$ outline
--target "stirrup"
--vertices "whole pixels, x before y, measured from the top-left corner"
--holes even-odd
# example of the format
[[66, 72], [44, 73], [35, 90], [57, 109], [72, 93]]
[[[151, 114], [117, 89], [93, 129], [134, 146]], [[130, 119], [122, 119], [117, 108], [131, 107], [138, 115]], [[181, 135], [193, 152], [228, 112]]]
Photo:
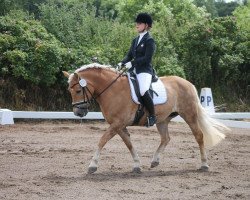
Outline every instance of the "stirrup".
[[146, 126], [148, 127], [152, 126], [156, 123], [157, 119], [156, 121], [156, 116], [154, 115], [150, 116], [147, 117], [147, 122]]

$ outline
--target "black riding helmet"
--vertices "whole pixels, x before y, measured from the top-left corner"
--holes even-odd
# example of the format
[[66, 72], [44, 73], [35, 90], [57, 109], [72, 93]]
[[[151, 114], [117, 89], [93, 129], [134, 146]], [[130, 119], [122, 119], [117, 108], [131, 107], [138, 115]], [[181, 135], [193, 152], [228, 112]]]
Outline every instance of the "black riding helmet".
[[153, 21], [151, 16], [147, 13], [142, 13], [138, 14], [135, 20], [136, 23], [143, 23], [148, 24], [149, 27], [153, 27], [152, 26]]

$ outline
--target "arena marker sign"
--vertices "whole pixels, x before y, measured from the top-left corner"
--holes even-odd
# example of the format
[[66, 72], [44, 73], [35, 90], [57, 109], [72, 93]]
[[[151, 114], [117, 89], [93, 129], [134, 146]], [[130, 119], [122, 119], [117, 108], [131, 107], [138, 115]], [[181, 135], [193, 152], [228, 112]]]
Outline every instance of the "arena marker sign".
[[200, 100], [201, 104], [209, 114], [211, 114], [215, 113], [215, 111], [213, 99], [212, 95], [211, 88], [203, 88], [201, 89]]
[[3, 125], [7, 125], [14, 124], [13, 115], [11, 110], [7, 109], [0, 109], [0, 124]]

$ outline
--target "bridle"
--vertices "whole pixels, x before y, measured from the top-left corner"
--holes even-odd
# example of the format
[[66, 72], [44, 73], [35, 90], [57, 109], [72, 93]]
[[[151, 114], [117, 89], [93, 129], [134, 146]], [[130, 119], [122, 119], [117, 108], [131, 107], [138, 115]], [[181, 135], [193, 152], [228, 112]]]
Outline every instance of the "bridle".
[[[89, 106], [90, 105], [92, 104], [92, 99], [96, 100], [94, 99], [96, 98], [94, 98], [92, 93], [87, 86], [87, 85], [83, 87], [81, 86], [79, 82], [81, 80], [79, 76], [79, 81], [73, 85], [69, 88], [73, 88], [75, 85], [79, 84], [81, 87], [83, 95], [83, 101], [75, 102], [77, 103], [72, 103], [72, 106], [77, 108], [80, 109], [87, 109]], [[90, 99], [88, 95], [88, 93], [90, 94], [92, 98]]]
[[[72, 85], [70, 88], [72, 88], [76, 85], [79, 84], [81, 87], [83, 95], [83, 101], [75, 102], [77, 103], [72, 103], [72, 106], [77, 108], [80, 109], [84, 109], [88, 110], [88, 107], [94, 104], [91, 102], [97, 101], [95, 100], [99, 97], [115, 83], [123, 74], [127, 69], [125, 67], [124, 70], [121, 72], [119, 74], [115, 79], [96, 96], [90, 91], [87, 85], [87, 82], [85, 86], [83, 86], [80, 84], [80, 80], [81, 80], [80, 76], [78, 76], [79, 78], [78, 82]], [[88, 93], [90, 94], [91, 98], [90, 100]]]

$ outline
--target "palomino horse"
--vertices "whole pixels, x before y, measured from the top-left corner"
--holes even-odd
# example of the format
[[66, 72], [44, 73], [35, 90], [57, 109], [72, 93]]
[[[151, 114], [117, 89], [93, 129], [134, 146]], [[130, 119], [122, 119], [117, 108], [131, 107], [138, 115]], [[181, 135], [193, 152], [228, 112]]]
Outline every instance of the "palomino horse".
[[[121, 137], [129, 150], [134, 161], [133, 172], [140, 172], [140, 161], [136, 151], [131, 142], [129, 133], [126, 127], [132, 125], [138, 105], [133, 102], [131, 98], [129, 85], [127, 76], [120, 76], [118, 72], [112, 68], [95, 63], [83, 66], [75, 71], [72, 75], [67, 72], [63, 72], [68, 79], [70, 94], [71, 92], [73, 109], [75, 115], [82, 117], [86, 115], [90, 100], [95, 99], [98, 103], [105, 119], [109, 123], [109, 127], [100, 139], [97, 149], [91, 161], [88, 169], [88, 173], [93, 173], [97, 170], [100, 153], [105, 144], [113, 137], [117, 134]], [[201, 170], [208, 171], [207, 157], [204, 147], [213, 146], [220, 142], [226, 136], [222, 133], [228, 130], [228, 128], [208, 116], [200, 104], [196, 89], [191, 83], [186, 80], [176, 76], [160, 77], [165, 87], [168, 95], [168, 99], [166, 103], [160, 105], [156, 105], [155, 108], [157, 118], [157, 122], [156, 126], [160, 135], [161, 139], [160, 145], [154, 154], [151, 163], [151, 167], [156, 167], [159, 163], [159, 154], [163, 151], [170, 140], [168, 129], [168, 125], [171, 119], [175, 116], [173, 113], [177, 113], [184, 119], [191, 129], [200, 148], [201, 160]], [[146, 122], [146, 116], [142, 116], [138, 126], [144, 126]]]

